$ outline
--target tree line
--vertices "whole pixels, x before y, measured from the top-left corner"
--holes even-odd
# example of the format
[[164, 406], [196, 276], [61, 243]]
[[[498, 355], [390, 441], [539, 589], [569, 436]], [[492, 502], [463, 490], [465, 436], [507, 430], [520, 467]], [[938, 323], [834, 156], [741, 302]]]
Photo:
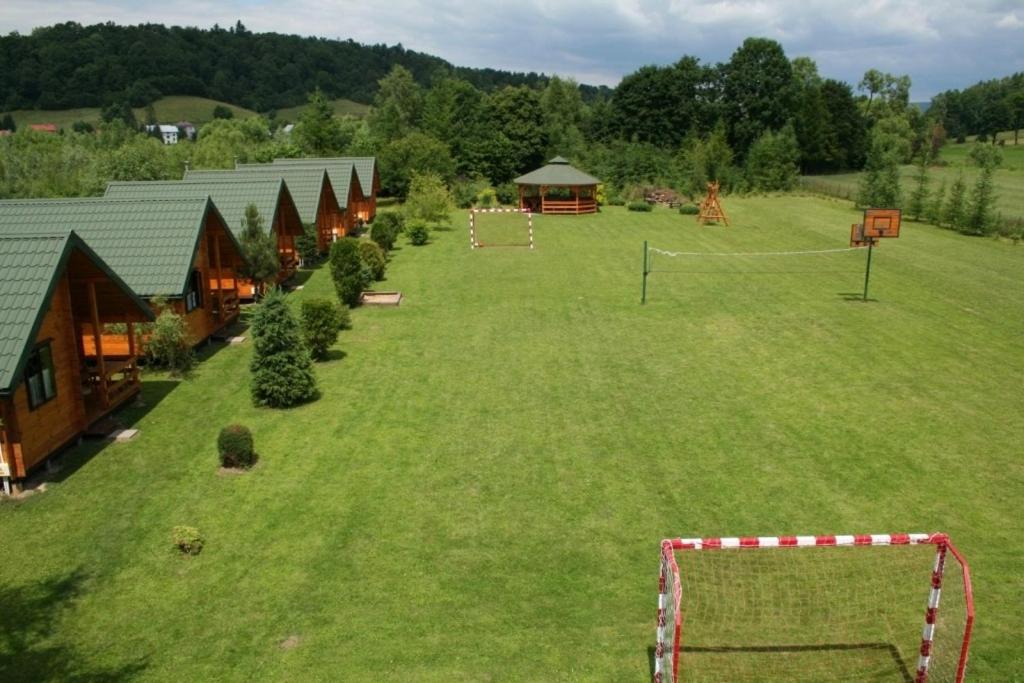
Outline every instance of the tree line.
[[[121, 26], [110, 23], [85, 26], [70, 22], [34, 29], [28, 36], [15, 33], [0, 37], [0, 106], [3, 110], [102, 107], [121, 100], [139, 108], [164, 95], [190, 95], [208, 97], [263, 112], [301, 104], [310, 92], [318, 88], [333, 98], [342, 97], [365, 103], [372, 101], [378, 81], [396, 64], [404, 66], [423, 85], [439, 70], [449, 72], [485, 91], [509, 85], [541, 86], [547, 79], [543, 74], [456, 67], [438, 57], [406, 49], [401, 45], [364, 45], [351, 40], [335, 40], [270, 33], [252, 33], [240, 22], [229, 28], [168, 27], [158, 24]], [[583, 86], [581, 91], [586, 98], [600, 94], [604, 87]]]
[[[292, 133], [284, 134], [281, 116], [214, 120], [202, 127], [197, 140], [163, 148], [156, 140], [139, 140], [130, 133], [137, 125], [125, 100], [104, 107], [102, 129], [96, 134], [84, 126], [46, 139], [27, 130], [0, 140], [0, 196], [49, 196], [97, 194], [108, 180], [180, 178], [186, 161], [194, 168], [231, 168], [237, 162], [263, 162], [278, 157], [347, 155], [379, 157], [383, 193], [404, 198], [415, 175], [433, 173], [447, 183], [460, 206], [487, 196], [506, 203], [516, 196], [511, 180], [558, 154], [605, 181], [605, 201], [641, 199], [646, 186], [669, 186], [691, 195], [703, 193], [705, 182], [718, 179], [726, 190], [774, 191], [794, 188], [799, 173], [859, 170], [875, 159], [874, 177], [943, 144], [942, 126], [909, 104], [910, 78], [869, 69], [857, 86], [822, 77], [811, 58], [788, 58], [779, 42], [748, 37], [723, 64], [706, 64], [690, 55], [666, 66], [645, 66], [626, 76], [614, 90], [590, 96], [575, 80], [557, 77], [496, 87], [480, 87], [459, 70], [440, 68], [426, 75], [396, 63], [376, 82], [364, 73], [360, 87], [373, 92], [371, 113], [364, 118], [334, 116], [330, 102], [331, 93], [315, 87]], [[238, 27], [224, 33], [238, 39], [251, 35]]]
[[1007, 77], [980, 82], [962, 90], [951, 90], [938, 94], [932, 101], [929, 115], [942, 123], [949, 135], [962, 143], [968, 135], [977, 135], [979, 140], [995, 142], [997, 133], [1004, 131], [1013, 131], [1015, 145], [1019, 138], [1019, 131], [1024, 125], [1024, 72], [1019, 72]]

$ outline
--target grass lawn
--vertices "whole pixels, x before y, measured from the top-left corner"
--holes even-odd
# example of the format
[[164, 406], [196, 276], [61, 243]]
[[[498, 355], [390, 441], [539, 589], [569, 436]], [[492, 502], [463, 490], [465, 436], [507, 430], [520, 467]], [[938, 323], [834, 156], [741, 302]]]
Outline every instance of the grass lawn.
[[[642, 240], [669, 251], [745, 252], [842, 248], [858, 215], [846, 202], [796, 197], [726, 198], [732, 228], [697, 227], [693, 218], [661, 209], [643, 215], [612, 207], [593, 217], [536, 217], [536, 249], [470, 249], [465, 211], [425, 247], [401, 246], [380, 289], [402, 290], [401, 307], [358, 310], [330, 360], [318, 366], [321, 400], [287, 412], [252, 408], [246, 368], [253, 345], [212, 348], [192, 378], [178, 384], [156, 375], [147, 378], [143, 405], [124, 413], [142, 432], [136, 441], [109, 447], [90, 442], [70, 452], [45, 493], [0, 504], [0, 679], [283, 680], [649, 680], [657, 588], [658, 541], [667, 536], [947, 530], [972, 563], [978, 617], [970, 667], [973, 680], [1011, 680], [1022, 669], [1024, 492], [1024, 343], [1024, 248], [911, 223], [875, 252], [870, 303], [853, 300], [863, 284], [863, 253], [790, 257], [656, 260], [645, 307], [639, 305]], [[214, 445], [218, 428], [234, 421], [252, 426], [261, 462], [245, 475], [218, 475]], [[182, 559], [169, 550], [170, 529], [178, 523], [199, 526], [208, 540], [202, 555]], [[321, 268], [290, 299], [332, 294], [328, 273]]]
[[[1005, 218], [1024, 218], [1024, 145], [1002, 147], [1003, 162], [994, 175], [997, 211], [1002, 212]], [[969, 197], [978, 176], [978, 168], [971, 163], [968, 156], [971, 144], [951, 145], [943, 147], [941, 158], [949, 165], [932, 167], [929, 171], [930, 189], [934, 192], [945, 179], [947, 196], [953, 183], [962, 170]], [[848, 173], [805, 177], [811, 188], [820, 183], [828, 186], [829, 194], [856, 197], [862, 173]], [[906, 202], [916, 185], [917, 166], [905, 165], [900, 167], [903, 196]]]

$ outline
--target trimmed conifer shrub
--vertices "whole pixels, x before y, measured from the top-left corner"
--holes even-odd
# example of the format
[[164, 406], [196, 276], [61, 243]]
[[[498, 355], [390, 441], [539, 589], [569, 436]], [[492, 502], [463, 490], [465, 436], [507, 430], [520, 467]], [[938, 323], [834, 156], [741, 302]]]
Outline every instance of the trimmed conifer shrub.
[[[183, 317], [175, 312], [172, 308], [166, 307], [161, 311], [152, 327], [152, 331], [144, 345], [143, 350], [148, 363], [154, 366], [167, 369], [172, 375], [181, 376], [188, 374], [195, 364], [195, 356], [192, 349], [192, 342]], [[155, 304], [159, 308], [161, 304]]]
[[415, 222], [407, 231], [410, 243], [415, 246], [421, 246], [427, 244], [429, 241], [429, 230], [425, 224], [421, 222]]
[[628, 210], [636, 212], [651, 212], [653, 209], [653, 207], [645, 201], [631, 201], [627, 206]]
[[346, 237], [332, 243], [330, 251], [329, 263], [332, 277], [337, 295], [340, 302], [347, 306], [353, 307], [358, 305], [360, 295], [366, 284], [363, 265], [359, 254], [358, 241], [353, 238]]
[[309, 353], [303, 342], [298, 325], [282, 292], [274, 287], [257, 306], [252, 318], [251, 332], [254, 340], [254, 352], [251, 364], [251, 390], [255, 405], [280, 408], [293, 406], [315, 398], [317, 394], [316, 382]]
[[348, 315], [343, 315], [343, 311], [347, 314], [348, 309], [341, 307], [334, 301], [324, 298], [312, 298], [303, 301], [301, 307], [301, 322], [303, 338], [313, 358], [319, 360], [325, 358], [329, 347], [334, 344], [338, 337], [339, 330], [348, 324]]
[[251, 431], [243, 425], [236, 424], [223, 427], [218, 436], [217, 445], [221, 466], [227, 468], [240, 468], [245, 469], [250, 467], [255, 463], [256, 457]]
[[371, 228], [370, 233], [370, 238], [386, 252], [392, 250], [397, 237], [405, 230], [405, 219], [403, 214], [396, 212], [385, 212], [377, 215]]
[[364, 266], [369, 270], [371, 278], [376, 281], [380, 281], [384, 279], [387, 263], [384, 251], [378, 244], [372, 241], [364, 240], [360, 240], [358, 245], [359, 249], [359, 254]]
[[201, 534], [197, 528], [189, 526], [175, 526], [172, 530], [172, 545], [183, 554], [190, 555], [196, 555], [200, 553], [204, 546], [204, 540]]

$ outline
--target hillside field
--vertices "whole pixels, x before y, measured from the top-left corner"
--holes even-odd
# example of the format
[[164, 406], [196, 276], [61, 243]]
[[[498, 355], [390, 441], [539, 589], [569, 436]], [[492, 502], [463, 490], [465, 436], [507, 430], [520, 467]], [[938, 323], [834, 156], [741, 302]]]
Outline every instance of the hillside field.
[[[591, 217], [536, 217], [536, 249], [470, 249], [465, 211], [422, 248], [401, 243], [379, 288], [403, 291], [401, 307], [357, 309], [329, 360], [317, 365], [321, 399], [293, 410], [255, 409], [247, 391], [252, 343], [209, 346], [193, 376], [180, 382], [148, 372], [142, 403], [121, 413], [142, 434], [127, 444], [85, 443], [69, 452], [43, 493], [0, 503], [0, 680], [183, 680], [649, 681], [655, 626], [659, 540], [665, 537], [947, 531], [971, 562], [978, 615], [969, 672], [975, 681], [1011, 681], [1022, 669], [1023, 536], [1024, 350], [1024, 247], [911, 223], [875, 251], [869, 302], [860, 302], [865, 256], [861, 251], [779, 257], [655, 257], [646, 306], [640, 306], [642, 242], [675, 253], [841, 250], [859, 213], [837, 199], [771, 196], [723, 199], [733, 227], [705, 226], [664, 208], [643, 215], [612, 206]], [[252, 426], [260, 462], [243, 476], [218, 474], [214, 441], [221, 426], [237, 422]], [[184, 523], [202, 529], [208, 545], [196, 558], [179, 557], [170, 547], [171, 528]], [[333, 295], [328, 269], [301, 272], [305, 287], [289, 300]], [[821, 585], [836, 601], [859, 590], [857, 580]], [[897, 654], [912, 665], [918, 655], [909, 645]]]
[[[1024, 145], [1016, 146], [1009, 145], [1001, 148], [1003, 159], [1001, 166], [995, 171], [994, 178], [997, 211], [1001, 212], [1005, 218], [1024, 218]], [[930, 188], [934, 192], [942, 181], [946, 181], [947, 198], [951, 186], [961, 171], [968, 189], [968, 197], [978, 175], [978, 168], [969, 162], [970, 144], [944, 146], [940, 158], [946, 164], [929, 168]], [[804, 176], [804, 185], [810, 188], [823, 187], [829, 195], [856, 197], [861, 176], [860, 172], [812, 176]], [[901, 183], [904, 199], [908, 198], [916, 183], [917, 166], [904, 164], [901, 169]]]
[[[372, 108], [368, 105], [356, 102], [343, 98], [331, 100], [332, 110], [335, 116], [348, 116], [363, 117], [367, 115]], [[307, 105], [299, 105], [294, 107], [284, 108], [277, 111], [277, 120], [284, 121], [297, 122]]]
[[[213, 109], [218, 105], [226, 106], [239, 118], [254, 116], [255, 112], [238, 106], [202, 97], [188, 96], [168, 96], [155, 101], [153, 104], [159, 123], [174, 123], [185, 119], [195, 124], [200, 124], [213, 119]], [[101, 120], [99, 108], [79, 108], [64, 110], [18, 110], [11, 112], [17, 126], [40, 123], [52, 123], [61, 128], [69, 129], [75, 121], [84, 121], [97, 125]], [[146, 107], [133, 109], [134, 115], [139, 122], [146, 121]]]

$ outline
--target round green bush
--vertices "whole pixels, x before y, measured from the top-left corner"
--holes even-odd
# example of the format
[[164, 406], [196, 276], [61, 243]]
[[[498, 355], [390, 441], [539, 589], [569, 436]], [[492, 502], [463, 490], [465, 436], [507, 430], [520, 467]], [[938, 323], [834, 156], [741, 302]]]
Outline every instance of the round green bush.
[[325, 298], [309, 298], [302, 301], [300, 312], [303, 339], [313, 358], [318, 360], [326, 358], [329, 347], [337, 341], [339, 330], [345, 328], [350, 325], [347, 307], [342, 307], [335, 301]]
[[360, 240], [359, 245], [359, 254], [364, 266], [369, 270], [371, 278], [375, 281], [380, 281], [384, 279], [387, 264], [384, 250], [376, 242], [365, 240]]
[[386, 212], [377, 215], [370, 230], [370, 239], [376, 243], [386, 252], [392, 249], [397, 238], [404, 230], [405, 226], [405, 218], [401, 213], [395, 212]]
[[699, 212], [699, 207], [693, 204], [685, 204], [679, 207], [679, 213], [683, 215], [697, 215]]
[[644, 201], [631, 201], [627, 207], [629, 211], [644, 212], [650, 212], [654, 209], [651, 205]]
[[415, 246], [421, 246], [426, 244], [429, 240], [429, 231], [425, 224], [420, 223], [416, 223], [409, 228], [407, 232], [411, 244]]
[[183, 554], [190, 555], [196, 555], [200, 553], [204, 546], [204, 539], [197, 528], [189, 526], [175, 526], [172, 531], [172, 543], [175, 548]]
[[256, 457], [254, 450], [252, 434], [248, 428], [242, 425], [234, 424], [225, 427], [220, 431], [217, 442], [221, 465], [226, 468], [248, 468], [254, 464]]

